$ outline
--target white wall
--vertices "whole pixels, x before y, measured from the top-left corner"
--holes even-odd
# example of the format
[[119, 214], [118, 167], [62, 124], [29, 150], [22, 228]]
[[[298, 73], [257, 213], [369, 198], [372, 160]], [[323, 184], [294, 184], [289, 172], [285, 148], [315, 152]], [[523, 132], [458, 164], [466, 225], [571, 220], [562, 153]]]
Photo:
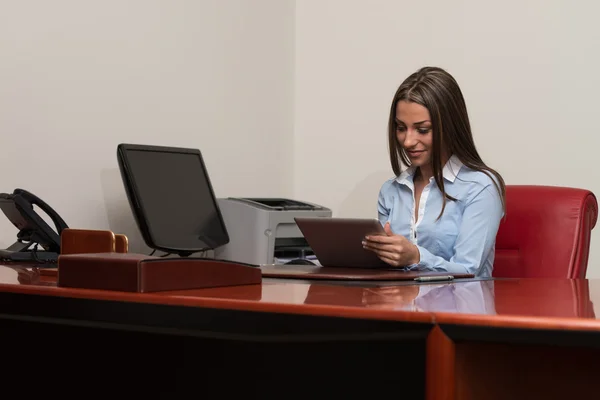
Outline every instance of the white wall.
[[[589, 188], [600, 196], [600, 174], [595, 158], [600, 142], [595, 122], [597, 95], [600, 91], [600, 56], [597, 50], [600, 42], [600, 28], [595, 22], [600, 6], [594, 2], [558, 0], [514, 0], [494, 2], [476, 0], [416, 2], [391, 0], [362, 1], [342, 0], [297, 1], [296, 14], [296, 66], [294, 196], [330, 206], [336, 216], [375, 217], [377, 193], [384, 180], [392, 176], [387, 154], [386, 125], [391, 100], [398, 85], [411, 73], [423, 65], [437, 65], [445, 68], [456, 77], [465, 95], [479, 151], [486, 162], [503, 174], [507, 184], [546, 184]], [[600, 277], [600, 225], [594, 233], [588, 277]]]
[[[217, 196], [290, 196], [292, 192], [293, 75], [294, 65], [294, 0], [116, 0], [94, 1], [70, 0], [0, 0], [0, 148], [0, 192], [10, 192], [16, 187], [23, 187], [38, 195], [56, 209], [71, 227], [99, 229], [109, 228], [129, 235], [133, 252], [141, 248], [140, 238], [125, 197], [116, 162], [116, 145], [122, 142], [169, 145], [198, 148], [202, 150]], [[4, 248], [15, 240], [16, 231], [5, 217], [0, 217], [0, 247]]]

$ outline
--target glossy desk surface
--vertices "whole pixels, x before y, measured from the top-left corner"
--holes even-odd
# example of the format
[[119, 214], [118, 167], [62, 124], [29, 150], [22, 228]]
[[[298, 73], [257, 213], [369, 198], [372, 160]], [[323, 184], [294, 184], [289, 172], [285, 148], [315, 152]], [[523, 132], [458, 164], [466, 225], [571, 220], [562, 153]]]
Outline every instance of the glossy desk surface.
[[591, 298], [600, 298], [600, 281], [588, 280], [526, 279], [465, 280], [448, 283], [399, 284], [382, 286], [370, 285], [356, 285], [348, 286], [318, 282], [265, 279], [261, 285], [253, 285], [142, 294], [94, 290], [61, 288], [56, 286], [56, 278], [45, 274], [43, 269], [21, 265], [0, 265], [0, 292], [8, 292], [52, 296], [212, 308], [223, 308], [239, 310], [392, 320], [546, 329], [600, 330], [600, 322], [596, 318]]

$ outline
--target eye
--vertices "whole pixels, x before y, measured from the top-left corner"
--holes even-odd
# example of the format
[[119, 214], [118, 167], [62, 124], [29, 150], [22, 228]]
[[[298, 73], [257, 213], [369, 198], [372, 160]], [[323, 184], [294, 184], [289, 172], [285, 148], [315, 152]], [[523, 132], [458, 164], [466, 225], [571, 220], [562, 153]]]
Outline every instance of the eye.
[[403, 132], [407, 129], [403, 126], [398, 125], [396, 128], [396, 131], [399, 132]]
[[420, 134], [428, 134], [431, 130], [431, 128], [427, 127], [425, 128], [419, 128], [418, 131]]

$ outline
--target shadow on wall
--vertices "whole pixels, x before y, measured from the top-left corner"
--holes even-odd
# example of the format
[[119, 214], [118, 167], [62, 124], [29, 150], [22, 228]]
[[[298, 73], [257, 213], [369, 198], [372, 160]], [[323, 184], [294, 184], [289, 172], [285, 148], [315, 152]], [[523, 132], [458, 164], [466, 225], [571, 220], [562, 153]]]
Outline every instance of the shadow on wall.
[[129, 240], [129, 252], [148, 254], [151, 250], [145, 244], [135, 220], [125, 192], [122, 179], [118, 168], [112, 168], [101, 170], [101, 183], [109, 229], [115, 233], [125, 234]]
[[338, 217], [359, 218], [377, 218], [377, 204], [379, 191], [386, 180], [390, 179], [394, 175], [388, 170], [380, 170], [369, 175], [357, 184], [354, 188], [338, 207], [338, 212], [336, 213]]

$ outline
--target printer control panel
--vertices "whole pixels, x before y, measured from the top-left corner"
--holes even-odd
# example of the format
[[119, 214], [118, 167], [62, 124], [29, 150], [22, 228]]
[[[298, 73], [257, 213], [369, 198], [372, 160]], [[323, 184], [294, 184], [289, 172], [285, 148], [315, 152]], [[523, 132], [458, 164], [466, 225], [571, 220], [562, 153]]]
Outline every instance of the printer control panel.
[[250, 203], [254, 205], [276, 211], [290, 211], [305, 210], [309, 211], [316, 210], [320, 210], [324, 209], [324, 207], [295, 200], [278, 198], [229, 198], [233, 200]]

